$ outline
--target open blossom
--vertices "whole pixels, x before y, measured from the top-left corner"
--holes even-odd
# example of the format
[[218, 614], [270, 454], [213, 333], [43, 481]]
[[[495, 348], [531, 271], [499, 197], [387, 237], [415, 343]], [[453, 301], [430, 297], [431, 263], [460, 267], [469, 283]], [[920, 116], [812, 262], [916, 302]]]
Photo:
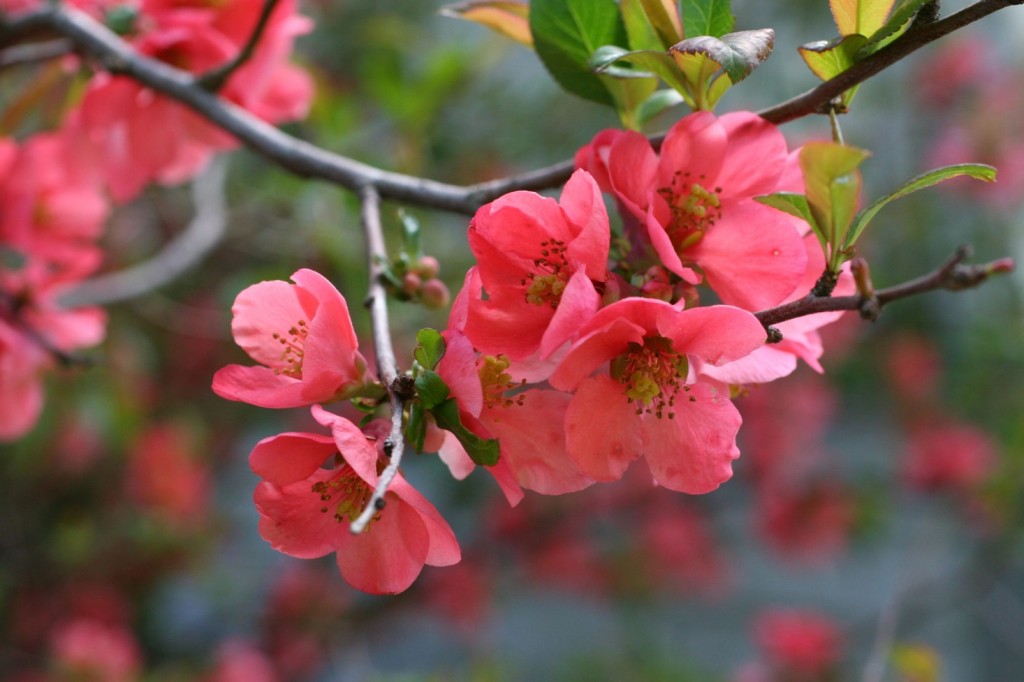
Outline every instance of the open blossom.
[[714, 489], [732, 475], [731, 462], [740, 454], [734, 441], [742, 419], [721, 386], [690, 377], [689, 357], [696, 357], [715, 365], [744, 356], [765, 343], [764, 329], [751, 313], [723, 305], [684, 310], [657, 299], [634, 299], [619, 300], [598, 312], [580, 331], [580, 337], [551, 376], [550, 383], [557, 389], [575, 391], [566, 413], [565, 429], [568, 451], [587, 475], [599, 481], [619, 480], [632, 460], [644, 455], [656, 482], [669, 489], [690, 493], [703, 493]]
[[[214, 152], [237, 147], [235, 139], [185, 107], [125, 77], [101, 73], [92, 78], [80, 104], [69, 116], [66, 126], [73, 129], [90, 152], [117, 202], [130, 200], [149, 182], [179, 183], [191, 177], [203, 167]], [[185, 2], [146, 0], [139, 8], [139, 20], [127, 38], [138, 52], [198, 75], [228, 63], [242, 48], [256, 24], [263, 3], [239, 0]], [[309, 75], [286, 63], [295, 37], [310, 30], [310, 21], [296, 14], [295, 0], [279, 1], [251, 58], [233, 73], [218, 94], [270, 123], [300, 118], [306, 114], [313, 90]]]
[[665, 267], [693, 285], [702, 279], [693, 268], [698, 267], [723, 302], [753, 311], [775, 305], [791, 294], [805, 273], [806, 255], [795, 219], [755, 202], [754, 197], [788, 188], [789, 168], [794, 162], [778, 129], [752, 112], [734, 112], [718, 118], [709, 112], [695, 112], [676, 123], [667, 133], [659, 155], [644, 135], [627, 131], [599, 134], [591, 145], [577, 154], [577, 163], [593, 170], [597, 178], [608, 182], [601, 188], [614, 194], [621, 208], [646, 228], [647, 239]]
[[346, 397], [368, 380], [366, 361], [357, 349], [358, 342], [344, 298], [328, 280], [314, 270], [302, 269], [292, 275], [293, 284], [281, 281], [266, 281], [250, 286], [238, 295], [233, 306], [232, 332], [236, 343], [262, 366], [248, 367], [231, 365], [218, 371], [213, 378], [213, 390], [222, 397], [270, 408], [298, 407]]
[[760, 614], [754, 622], [754, 634], [758, 644], [765, 654], [778, 679], [804, 680], [808, 681], [830, 679], [842, 656], [843, 638], [840, 629], [833, 620], [814, 611], [802, 609], [771, 609]]
[[[459, 562], [460, 552], [454, 533], [435, 508], [398, 473], [385, 495], [386, 507], [377, 513], [362, 534], [352, 535], [349, 525], [363, 512], [387, 460], [374, 443], [351, 422], [315, 406], [312, 413], [319, 423], [331, 429], [331, 436], [306, 433], [287, 433], [261, 440], [250, 454], [250, 467], [265, 480], [256, 489], [255, 500], [260, 516], [260, 534], [278, 551], [300, 558], [315, 558], [335, 552], [342, 577], [357, 589], [374, 594], [395, 593], [405, 590], [418, 576], [424, 565], [445, 566]], [[332, 468], [320, 468], [333, 457]]]
[[480, 208], [469, 225], [469, 244], [479, 264], [480, 282], [487, 297], [470, 296], [465, 332], [476, 348], [485, 353], [503, 353], [513, 360], [520, 360], [539, 351], [541, 356], [548, 356], [573, 337], [578, 329], [601, 306], [600, 290], [606, 280], [610, 235], [608, 216], [597, 184], [587, 172], [577, 171], [565, 185], [559, 201], [524, 191], [510, 193]]

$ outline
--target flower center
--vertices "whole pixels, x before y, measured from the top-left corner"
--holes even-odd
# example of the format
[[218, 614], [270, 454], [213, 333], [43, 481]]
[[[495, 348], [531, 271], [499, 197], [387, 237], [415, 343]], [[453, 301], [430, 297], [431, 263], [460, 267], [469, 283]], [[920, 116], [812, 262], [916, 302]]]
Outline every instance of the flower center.
[[[612, 361], [612, 375], [624, 385], [624, 393], [629, 403], [636, 403], [636, 414], [653, 414], [658, 418], [666, 417], [673, 420], [675, 414], [674, 409], [679, 391], [689, 392], [690, 388], [684, 383], [688, 370], [687, 358], [674, 350], [670, 339], [659, 336], [645, 338], [643, 344], [630, 343], [627, 352]], [[691, 401], [696, 399], [690, 395]]]
[[484, 401], [486, 408], [503, 407], [510, 407], [514, 405], [522, 405], [525, 399], [525, 394], [520, 394], [513, 398], [505, 396], [505, 392], [525, 385], [526, 379], [516, 383], [507, 372], [510, 362], [506, 355], [502, 354], [497, 356], [482, 356], [481, 361], [478, 367], [478, 372], [483, 390]]
[[[321, 513], [328, 513], [333, 509], [334, 519], [339, 523], [351, 523], [357, 519], [369, 503], [373, 490], [348, 464], [343, 464], [335, 471], [339, 472], [330, 480], [317, 482], [312, 485], [311, 492], [318, 495], [324, 504], [320, 509]], [[371, 524], [381, 516], [379, 510], [371, 520]]]
[[722, 216], [720, 197], [723, 187], [706, 188], [703, 183], [707, 177], [702, 174], [695, 183], [690, 173], [677, 171], [673, 177], [671, 185], [657, 190], [669, 205], [672, 215], [670, 223], [666, 228], [669, 238], [679, 253], [699, 242], [705, 232], [715, 225]]
[[525, 297], [527, 302], [539, 306], [548, 305], [553, 308], [557, 307], [570, 275], [565, 242], [558, 240], [552, 239], [540, 242], [541, 256], [532, 262], [537, 272], [532, 272], [520, 281], [522, 285], [527, 287]]
[[287, 334], [273, 333], [272, 337], [282, 345], [282, 352], [280, 360], [282, 366], [274, 369], [274, 374], [283, 374], [297, 378], [301, 378], [302, 363], [304, 356], [304, 343], [308, 335], [308, 325], [304, 320], [300, 320], [285, 333]]

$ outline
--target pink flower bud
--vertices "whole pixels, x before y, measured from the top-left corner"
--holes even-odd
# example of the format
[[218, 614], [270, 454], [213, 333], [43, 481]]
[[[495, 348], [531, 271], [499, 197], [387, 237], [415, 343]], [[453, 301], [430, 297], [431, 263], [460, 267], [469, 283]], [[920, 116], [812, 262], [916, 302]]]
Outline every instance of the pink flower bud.
[[427, 255], [420, 258], [416, 267], [415, 272], [425, 279], [431, 279], [436, 277], [440, 271], [440, 263], [435, 257]]
[[420, 299], [425, 306], [430, 309], [440, 309], [446, 307], [450, 302], [450, 293], [446, 285], [440, 279], [434, 278], [423, 283], [419, 291], [419, 295]]
[[409, 296], [416, 294], [423, 284], [422, 278], [414, 272], [408, 272], [404, 275], [403, 280], [402, 291]]

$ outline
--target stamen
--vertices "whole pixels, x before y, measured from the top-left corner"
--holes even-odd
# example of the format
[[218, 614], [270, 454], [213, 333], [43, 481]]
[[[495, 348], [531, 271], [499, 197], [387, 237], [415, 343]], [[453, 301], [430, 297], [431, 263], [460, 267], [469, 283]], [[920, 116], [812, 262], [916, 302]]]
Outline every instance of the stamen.
[[291, 327], [285, 335], [280, 334], [276, 332], [272, 334], [272, 338], [278, 341], [282, 346], [282, 352], [280, 361], [284, 366], [274, 369], [274, 374], [284, 374], [297, 378], [301, 378], [302, 363], [304, 356], [304, 343], [308, 335], [308, 324], [303, 320], [299, 320], [295, 325]]
[[611, 374], [623, 384], [627, 403], [636, 404], [636, 415], [652, 414], [659, 419], [666, 417], [672, 420], [675, 416], [676, 396], [680, 390], [687, 392], [691, 389], [683, 383], [689, 370], [686, 358], [673, 349], [670, 339], [659, 336], [645, 338], [643, 344], [631, 343], [626, 353], [613, 360]]

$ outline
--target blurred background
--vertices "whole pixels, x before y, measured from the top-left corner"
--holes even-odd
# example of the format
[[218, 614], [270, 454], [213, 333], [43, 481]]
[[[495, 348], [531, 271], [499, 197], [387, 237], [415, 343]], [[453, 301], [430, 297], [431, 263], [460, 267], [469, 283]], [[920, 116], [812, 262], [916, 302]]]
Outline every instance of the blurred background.
[[[246, 454], [261, 437], [314, 427], [306, 410], [270, 411], [218, 399], [208, 388], [214, 370], [247, 359], [230, 339], [230, 305], [247, 285], [310, 267], [327, 275], [349, 299], [358, 330], [368, 332], [364, 251], [354, 197], [332, 186], [295, 177], [242, 150], [227, 158], [228, 234], [203, 263], [160, 290], [111, 306], [107, 339], [84, 366], [50, 373], [43, 418], [26, 438], [0, 446], [0, 679], [185, 681], [468, 680], [1014, 680], [1024, 667], [1024, 321], [1019, 273], [962, 293], [934, 292], [894, 304], [873, 324], [850, 317], [826, 330], [825, 375], [806, 369], [736, 400], [745, 420], [735, 478], [713, 494], [694, 498], [650, 488], [643, 475], [555, 499], [532, 494], [511, 510], [492, 481], [479, 473], [456, 483], [431, 454], [408, 459], [404, 472], [454, 525], [465, 557], [455, 568], [427, 568], [408, 593], [376, 598], [353, 591], [339, 577], [332, 557], [306, 562], [275, 553], [259, 536]], [[562, 161], [616, 120], [615, 113], [558, 91], [533, 53], [476, 25], [440, 16], [434, 0], [308, 0], [301, 6], [316, 28], [298, 41], [296, 59], [317, 82], [313, 111], [288, 131], [323, 147], [389, 169], [457, 183], [475, 182]], [[889, 286], [934, 269], [961, 243], [973, 245], [976, 263], [1024, 252], [1024, 10], [1011, 7], [913, 55], [864, 85], [842, 125], [847, 142], [874, 151], [862, 168], [869, 201], [933, 166], [964, 161], [988, 162], [1001, 170], [995, 186], [951, 182], [896, 203], [878, 218], [863, 248], [877, 286]], [[775, 28], [775, 55], [719, 104], [718, 112], [766, 107], [816, 85], [795, 47], [836, 35], [825, 0], [733, 1], [738, 28]], [[103, 241], [108, 272], [143, 261], [184, 228], [194, 211], [188, 186], [151, 188], [113, 214]], [[465, 217], [411, 208], [453, 294], [469, 264]], [[446, 326], [446, 312], [395, 302], [391, 306], [401, 366], [407, 367], [416, 329]], [[782, 127], [792, 146], [829, 135], [828, 120], [818, 116]], [[0, 93], [13, 92], [34, 76], [31, 68], [0, 70]], [[393, 248], [399, 243], [398, 205], [383, 212]], [[686, 112], [677, 107], [651, 123], [649, 132], [663, 131]], [[969, 4], [946, 1], [944, 14]]]

